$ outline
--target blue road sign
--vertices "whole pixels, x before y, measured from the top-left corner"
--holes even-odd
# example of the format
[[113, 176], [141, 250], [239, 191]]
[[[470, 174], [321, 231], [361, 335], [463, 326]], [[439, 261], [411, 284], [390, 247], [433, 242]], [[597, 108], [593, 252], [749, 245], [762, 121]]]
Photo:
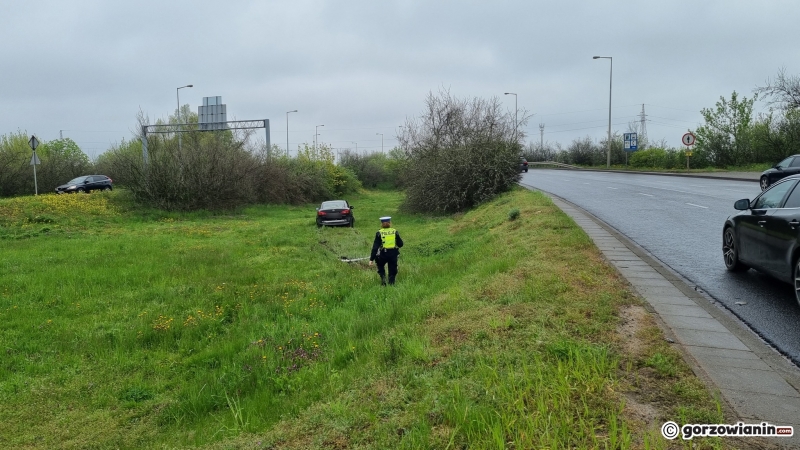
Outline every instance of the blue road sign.
[[624, 136], [624, 151], [636, 151], [638, 148], [638, 137], [637, 133], [624, 133], [623, 138]]

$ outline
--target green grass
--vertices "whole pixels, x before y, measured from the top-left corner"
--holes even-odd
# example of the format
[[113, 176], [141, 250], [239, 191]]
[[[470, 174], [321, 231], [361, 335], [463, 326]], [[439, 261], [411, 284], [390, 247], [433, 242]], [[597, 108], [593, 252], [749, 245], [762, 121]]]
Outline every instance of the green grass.
[[[220, 448], [632, 448], [652, 440], [653, 424], [641, 428], [625, 413], [623, 391], [637, 391], [627, 379], [638, 375], [653, 381], [646, 388], [661, 396], [661, 420], [700, 417], [722, 420], [713, 400], [678, 358], [652, 341], [652, 352], [634, 359], [623, 352], [617, 332], [619, 307], [637, 302], [580, 229], [541, 194], [517, 189], [467, 214], [444, 217], [425, 217], [400, 213], [401, 193], [374, 190], [347, 199], [355, 205], [356, 228], [316, 229], [313, 206], [259, 206], [220, 216], [209, 213], [180, 214], [138, 209], [123, 192], [0, 200], [0, 345], [0, 447], [125, 448], [206, 446]], [[368, 256], [378, 217], [389, 214], [404, 240], [397, 286], [382, 289], [373, 269], [338, 259]]]

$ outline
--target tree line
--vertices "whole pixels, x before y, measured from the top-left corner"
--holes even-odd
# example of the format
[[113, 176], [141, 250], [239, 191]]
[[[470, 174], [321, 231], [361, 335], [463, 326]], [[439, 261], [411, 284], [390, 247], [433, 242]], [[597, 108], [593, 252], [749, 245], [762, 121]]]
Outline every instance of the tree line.
[[[124, 187], [141, 203], [166, 210], [231, 209], [254, 203], [303, 204], [343, 197], [363, 187], [402, 189], [406, 194], [402, 208], [411, 212], [443, 214], [464, 211], [512, 188], [519, 179], [519, 167], [524, 135], [520, 130], [528, 115], [503, 110], [499, 99], [457, 98], [444, 90], [427, 96], [423, 113], [407, 120], [398, 138], [401, 145], [388, 153], [361, 155], [345, 150], [336, 163], [332, 148], [325, 144], [300, 146], [296, 157], [275, 146], [269, 149], [252, 139], [252, 133], [229, 130], [208, 132], [197, 130], [197, 115], [187, 110], [168, 118], [168, 123], [189, 122], [179, 141], [176, 133], [147, 135], [147, 158], [143, 152], [141, 135], [115, 144], [93, 162], [69, 139], [43, 143], [40, 187], [51, 189], [75, 176], [97, 173], [112, 177], [115, 187]], [[0, 196], [26, 195], [32, 192], [32, 178], [27, 175], [29, 152], [26, 135], [18, 133], [0, 139], [0, 160], [15, 169], [1, 171]], [[149, 121], [140, 114], [138, 130]]]
[[[755, 88], [752, 97], [743, 96], [735, 91], [728, 98], [721, 96], [714, 107], [701, 109], [703, 124], [693, 131], [697, 139], [691, 158], [691, 168], [713, 167], [718, 168], [773, 164], [790, 155], [800, 153], [800, 77], [787, 75], [785, 70], [780, 70], [774, 78], [768, 79], [764, 85]], [[596, 142], [588, 137], [573, 140], [566, 148], [556, 144], [546, 143], [542, 144], [530, 143], [524, 152], [529, 161], [555, 161], [570, 164], [589, 166], [602, 166], [606, 165], [607, 139], [602, 139]], [[653, 142], [639, 142], [639, 150], [628, 155], [628, 164], [634, 167], [664, 168], [668, 169], [686, 167], [686, 149], [668, 146], [665, 141]], [[611, 138], [611, 165], [624, 165], [626, 160], [621, 133], [614, 133]], [[768, 112], [754, 115], [754, 104], [761, 100], [769, 106]], [[637, 131], [632, 123], [628, 131]]]

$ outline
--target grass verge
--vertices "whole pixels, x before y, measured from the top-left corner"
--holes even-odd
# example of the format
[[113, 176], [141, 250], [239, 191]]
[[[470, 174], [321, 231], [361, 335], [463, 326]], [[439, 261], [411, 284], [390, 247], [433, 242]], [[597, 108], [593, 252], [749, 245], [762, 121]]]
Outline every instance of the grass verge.
[[[670, 448], [657, 431], [663, 421], [723, 422], [721, 408], [644, 315], [629, 337], [620, 329], [640, 303], [602, 258], [587, 236], [543, 195], [517, 189], [467, 214], [436, 218], [406, 215], [396, 210], [402, 196], [394, 192], [369, 192], [347, 199], [356, 206], [356, 228], [315, 229], [312, 207], [258, 206], [225, 216], [141, 211], [126, 201], [123, 193], [2, 200], [0, 275], [0, 341], [4, 352], [0, 373], [0, 443], [3, 447], [124, 448], [157, 447], [264, 448]], [[404, 239], [397, 287], [381, 288], [374, 270], [338, 259], [367, 256], [379, 216], [390, 214]], [[720, 447], [720, 440], [696, 439], [691, 443], [700, 448]]]

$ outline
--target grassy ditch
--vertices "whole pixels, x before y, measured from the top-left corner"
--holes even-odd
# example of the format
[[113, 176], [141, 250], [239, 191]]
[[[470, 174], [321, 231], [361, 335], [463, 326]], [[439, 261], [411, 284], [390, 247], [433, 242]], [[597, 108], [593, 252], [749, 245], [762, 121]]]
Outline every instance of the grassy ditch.
[[[71, 196], [0, 200], [0, 345], [0, 446], [7, 448], [130, 448], [159, 447], [264, 448], [669, 448], [657, 430], [664, 421], [717, 423], [724, 420], [718, 405], [682, 362], [646, 314], [631, 315], [640, 305], [580, 229], [543, 195], [518, 189], [467, 214], [438, 218], [405, 215], [397, 211], [402, 195], [394, 192], [368, 192], [347, 199], [355, 206], [356, 228], [316, 229], [312, 207], [262, 206], [223, 216], [140, 211], [126, 201], [124, 192]], [[367, 256], [381, 215], [391, 215], [404, 240], [397, 286], [381, 289], [373, 269], [338, 259]], [[693, 440], [701, 448], [722, 446], [719, 440]]]

